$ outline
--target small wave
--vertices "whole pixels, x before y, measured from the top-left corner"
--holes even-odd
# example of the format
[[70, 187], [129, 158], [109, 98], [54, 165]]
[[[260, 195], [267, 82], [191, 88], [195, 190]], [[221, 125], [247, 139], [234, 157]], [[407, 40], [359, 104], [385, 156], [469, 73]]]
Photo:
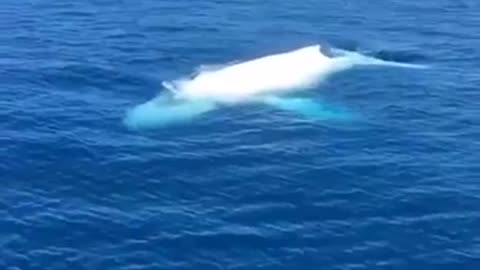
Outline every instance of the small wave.
[[378, 50], [380, 51], [376, 51], [372, 52], [372, 56], [373, 54], [375, 58], [378, 58], [386, 61], [401, 62], [411, 63], [416, 62], [422, 62], [427, 60], [427, 56], [408, 51], [398, 51], [382, 50]]

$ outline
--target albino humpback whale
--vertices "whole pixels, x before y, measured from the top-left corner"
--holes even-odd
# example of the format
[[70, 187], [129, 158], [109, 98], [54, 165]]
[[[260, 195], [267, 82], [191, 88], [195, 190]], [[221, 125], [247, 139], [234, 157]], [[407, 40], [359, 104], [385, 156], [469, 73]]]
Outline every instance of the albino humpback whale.
[[422, 68], [418, 65], [385, 61], [353, 52], [336, 49], [327, 50], [319, 45], [313, 45], [287, 52], [267, 56], [239, 63], [200, 70], [193, 78], [182, 78], [168, 82], [163, 82], [163, 86], [169, 91], [143, 104], [139, 105], [128, 111], [123, 123], [132, 128], [150, 128], [188, 120], [198, 115], [212, 110], [223, 104], [229, 105], [246, 102], [259, 102], [285, 110], [293, 111], [312, 116], [316, 106], [315, 101], [307, 98], [291, 97], [291, 93], [311, 89], [324, 79], [330, 74], [358, 65], [381, 65], [414, 68]]

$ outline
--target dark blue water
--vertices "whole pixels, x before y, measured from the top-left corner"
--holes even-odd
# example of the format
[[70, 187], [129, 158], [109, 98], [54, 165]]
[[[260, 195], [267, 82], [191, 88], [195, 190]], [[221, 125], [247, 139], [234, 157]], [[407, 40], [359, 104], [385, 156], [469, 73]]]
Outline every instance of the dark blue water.
[[[289, 1], [90, 0], [86, 1], [2, 0], [0, 6], [0, 268], [11, 270], [42, 269], [273, 269], [333, 269], [344, 270], [377, 269], [480, 269], [480, 87], [480, 4], [477, 0], [373, 1], [305, 0]], [[348, 123], [310, 120], [265, 106], [241, 106], [215, 111], [186, 124], [142, 132], [128, 130], [121, 122], [126, 110], [159, 94], [162, 81], [190, 73], [199, 65], [225, 63], [291, 49], [318, 42], [388, 60], [429, 65], [431, 69], [357, 68], [335, 75], [313, 92], [322, 100], [354, 111], [362, 117]]]

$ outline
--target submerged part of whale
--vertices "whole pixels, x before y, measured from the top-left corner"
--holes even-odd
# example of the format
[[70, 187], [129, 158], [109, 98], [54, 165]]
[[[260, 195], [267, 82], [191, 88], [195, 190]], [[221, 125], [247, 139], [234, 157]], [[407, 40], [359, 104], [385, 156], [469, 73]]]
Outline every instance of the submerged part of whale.
[[170, 91], [160, 95], [152, 100], [130, 109], [123, 122], [130, 128], [149, 128], [184, 122], [202, 114], [217, 108], [220, 104], [227, 105], [249, 102], [257, 102], [280, 109], [291, 111], [310, 117], [322, 119], [346, 119], [347, 115], [336, 110], [326, 109], [325, 105], [313, 99], [292, 97], [293, 93], [314, 88], [330, 74], [360, 65], [375, 65], [408, 68], [425, 68], [419, 65], [386, 61], [367, 56], [360, 53], [333, 48], [326, 46], [314, 45], [286, 52], [266, 56], [248, 61], [206, 68], [200, 68], [193, 76], [181, 78], [176, 80], [163, 82], [163, 87]]

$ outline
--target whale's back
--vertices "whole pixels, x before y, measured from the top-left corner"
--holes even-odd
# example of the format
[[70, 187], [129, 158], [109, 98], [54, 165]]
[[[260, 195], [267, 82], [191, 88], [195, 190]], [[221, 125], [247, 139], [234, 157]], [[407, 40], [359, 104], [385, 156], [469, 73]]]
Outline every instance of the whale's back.
[[182, 96], [190, 99], [197, 98], [207, 98], [223, 100], [241, 100], [252, 96], [274, 92], [282, 92], [301, 88], [305, 88], [314, 83], [323, 72], [327, 71], [330, 65], [330, 58], [322, 54], [319, 44], [299, 49], [289, 52], [271, 55], [225, 67], [214, 71], [206, 71], [199, 74], [194, 78], [190, 80], [183, 80], [178, 85], [181, 91]]

